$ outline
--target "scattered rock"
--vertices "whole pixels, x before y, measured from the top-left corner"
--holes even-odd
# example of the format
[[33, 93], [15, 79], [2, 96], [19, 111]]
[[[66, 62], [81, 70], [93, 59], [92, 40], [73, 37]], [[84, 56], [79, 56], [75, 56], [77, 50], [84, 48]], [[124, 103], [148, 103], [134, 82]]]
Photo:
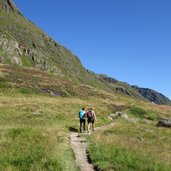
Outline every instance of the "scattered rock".
[[119, 116], [124, 119], [128, 119], [128, 115], [126, 113], [122, 112], [118, 112], [118, 116]]
[[108, 116], [111, 118], [114, 118], [119, 116], [116, 114], [112, 114]]
[[41, 112], [32, 112], [33, 115], [41, 115]]
[[15, 56], [11, 59], [11, 62], [15, 64], [20, 65], [22, 64], [20, 58], [19, 58]]
[[117, 92], [120, 92], [127, 95], [131, 96], [131, 93], [129, 91], [122, 87], [117, 87], [115, 88]]
[[143, 138], [138, 136], [137, 139], [141, 142], [145, 141], [144, 140]]
[[41, 93], [45, 93], [49, 94], [53, 96], [61, 96], [63, 95], [59, 92], [47, 89], [41, 89], [40, 93], [41, 91]]
[[110, 116], [107, 118], [112, 121], [115, 120]]
[[128, 121], [135, 123], [140, 121], [140, 119], [136, 118], [130, 118]]
[[0, 48], [2, 48], [2, 49], [5, 53], [4, 52], [1, 56], [2, 63], [3, 62], [7, 60], [10, 60], [12, 64], [22, 65], [22, 62], [21, 57], [26, 56], [24, 57], [28, 57], [28, 60], [31, 59], [36, 63], [39, 63], [39, 59], [34, 56], [38, 55], [36, 56], [40, 56], [42, 55], [41, 52], [36, 51], [35, 49], [36, 45], [33, 43], [34, 45], [34, 49], [30, 49], [27, 47], [26, 47], [20, 43], [16, 41], [8, 39], [5, 36], [1, 35], [0, 36]]
[[161, 127], [171, 127], [171, 120], [165, 119], [163, 119], [159, 121], [156, 126]]
[[120, 117], [127, 120], [128, 119], [128, 115], [124, 112], [118, 112], [120, 111], [117, 112], [113, 114], [109, 115], [108, 119], [110, 120], [114, 120], [114, 118]]

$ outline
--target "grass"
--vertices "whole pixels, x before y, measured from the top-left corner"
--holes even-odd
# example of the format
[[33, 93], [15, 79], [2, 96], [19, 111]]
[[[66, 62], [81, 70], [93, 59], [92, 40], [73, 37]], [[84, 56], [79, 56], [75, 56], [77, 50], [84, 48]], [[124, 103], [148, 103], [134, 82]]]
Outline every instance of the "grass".
[[[66, 98], [62, 97], [56, 97], [45, 95], [29, 93], [23, 93], [13, 90], [9, 94], [2, 92], [0, 94], [1, 97], [0, 102], [0, 146], [4, 148], [0, 148], [0, 153], [2, 154], [0, 158], [0, 170], [8, 170], [6, 171], [15, 170], [36, 170], [51, 170], [74, 171], [79, 170], [74, 162], [75, 158], [70, 146], [69, 131], [72, 128], [78, 129], [78, 112], [82, 106], [95, 106], [95, 108], [100, 108], [98, 103], [93, 99], [82, 100], [78, 98], [70, 97]], [[101, 112], [106, 112], [107, 108], [103, 107], [97, 112], [99, 121], [102, 123], [104, 116], [102, 116]], [[105, 119], [104, 123], [107, 121]], [[101, 103], [101, 100], [98, 101]]]
[[115, 126], [103, 131], [97, 132], [89, 139], [90, 143], [88, 148], [90, 156], [95, 164], [98, 168], [106, 171], [111, 170], [118, 170], [123, 171], [128, 170], [132, 171], [136, 170], [169, 171], [171, 167], [170, 162], [171, 164], [171, 158], [170, 147], [171, 143], [170, 134], [170, 129], [156, 128], [153, 122], [151, 124], [139, 123], [131, 123], [127, 121], [117, 120]]
[[[74, 123], [69, 125], [71, 116], [74, 118], [75, 113], [73, 111], [75, 105], [72, 101], [68, 99], [64, 102], [62, 102], [62, 98], [56, 98], [36, 95], [20, 94], [19, 93], [14, 96], [5, 95], [1, 98], [0, 103], [0, 125], [1, 123], [0, 132], [0, 146], [4, 148], [0, 149], [1, 156], [0, 159], [0, 170], [49, 170], [64, 170], [74, 170], [72, 171], [79, 170], [74, 163], [74, 155], [71, 149], [69, 142], [69, 127], [76, 127], [77, 123], [77, 119], [73, 119]], [[69, 111], [62, 112], [66, 106]], [[70, 107], [71, 109], [69, 113]]]
[[[11, 171], [23, 171], [55, 171], [75, 171], [79, 170], [75, 163], [75, 157], [71, 149], [69, 142], [69, 130], [73, 129], [77, 130], [79, 126], [78, 117], [78, 112], [83, 106], [88, 108], [94, 106], [98, 120], [95, 126], [99, 126], [110, 123], [106, 116], [117, 111], [127, 111], [129, 116], [142, 119], [145, 118], [152, 120], [148, 126], [145, 122], [130, 123], [118, 120], [115, 126], [109, 129], [95, 133], [90, 139], [89, 151], [90, 155], [97, 167], [106, 170], [169, 170], [170, 166], [170, 130], [166, 129], [156, 129], [155, 124], [160, 117], [167, 118], [171, 118], [171, 107], [167, 106], [158, 106], [141, 100], [140, 95], [127, 84], [120, 82], [113, 82], [101, 81], [97, 75], [86, 71], [77, 57], [73, 55], [70, 51], [54, 41], [42, 31], [33, 24], [21, 16], [14, 13], [6, 13], [0, 10], [0, 32], [2, 37], [19, 43], [22, 48], [29, 50], [34, 50], [35, 55], [26, 55], [19, 56], [23, 65], [28, 67], [21, 67], [5, 65], [0, 65], [0, 148], [0, 170]], [[8, 54], [1, 46], [0, 51], [1, 60], [8, 64], [11, 64], [11, 58], [17, 54]], [[122, 94], [112, 94], [118, 86], [123, 90], [126, 89], [130, 95], [137, 97], [137, 99]], [[30, 68], [28, 68], [34, 66], [50, 72], [44, 72]], [[0, 0], [0, 5], [2, 5], [2, 0]], [[55, 76], [50, 73], [55, 73]]]
[[[67, 136], [61, 134], [60, 129], [34, 128], [23, 127], [21, 128], [9, 128], [6, 130], [1, 130], [1, 134], [2, 140], [0, 145], [4, 147], [0, 150], [1, 154], [0, 161], [1, 159], [0, 168], [2, 170], [39, 170], [77, 170], [76, 166], [74, 166], [73, 155], [68, 143]], [[68, 155], [65, 154], [62, 148], [63, 144], [65, 147], [66, 152], [67, 150]], [[57, 153], [60, 151], [62, 153]], [[68, 163], [65, 161], [70, 161]]]
[[91, 146], [88, 148], [91, 150], [96, 150], [98, 151], [94, 151], [93, 156], [97, 161], [97, 165], [100, 169], [105, 170], [129, 171], [138, 170], [144, 171], [144, 170], [167, 171], [169, 170], [170, 166], [166, 166], [156, 162], [151, 159], [150, 159], [147, 157], [145, 157], [140, 154], [133, 151], [131, 151], [125, 148], [123, 148], [119, 146], [110, 146], [110, 148], [109, 148], [107, 143], [107, 145], [101, 144], [97, 144], [99, 145]]
[[[75, 83], [48, 73], [29, 68], [23, 68], [5, 65], [0, 65], [0, 148], [0, 162], [0, 170], [13, 171], [17, 170], [35, 171], [40, 170], [47, 171], [51, 170], [74, 171], [79, 170], [75, 163], [75, 157], [70, 146], [70, 130], [79, 130], [78, 110], [83, 107], [89, 108], [94, 106], [98, 121], [95, 126], [102, 126], [111, 122], [106, 118], [112, 113], [118, 111], [127, 111], [130, 117], [138, 117], [140, 120], [138, 123], [131, 123], [118, 120], [114, 127], [100, 132], [95, 132], [90, 139], [89, 153], [97, 166], [106, 170], [118, 169], [123, 170], [126, 168], [142, 170], [142, 168], [146, 168], [145, 163], [148, 163], [149, 169], [153, 170], [153, 166], [160, 169], [162, 167], [167, 169], [170, 162], [171, 155], [168, 151], [170, 146], [170, 130], [155, 127], [156, 120], [151, 120], [149, 125], [141, 121], [141, 119], [151, 114], [162, 117], [170, 117], [171, 107], [167, 106], [160, 106], [134, 99], [128, 96], [113, 94], [104, 91], [87, 85]], [[62, 94], [55, 95], [50, 93], [41, 93], [42, 89]], [[140, 142], [137, 137], [145, 141]]]
[[159, 115], [155, 112], [150, 110], [145, 109], [141, 107], [136, 106], [132, 106], [128, 109], [128, 113], [132, 115], [133, 117], [142, 118], [140, 119], [146, 118], [150, 120], [159, 120], [160, 119]]

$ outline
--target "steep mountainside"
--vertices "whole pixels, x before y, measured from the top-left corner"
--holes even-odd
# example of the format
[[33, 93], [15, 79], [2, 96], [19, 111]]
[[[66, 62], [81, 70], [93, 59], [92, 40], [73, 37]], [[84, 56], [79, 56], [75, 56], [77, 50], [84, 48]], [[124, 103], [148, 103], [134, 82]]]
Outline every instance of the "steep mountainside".
[[48, 71], [63, 78], [64, 77], [70, 79], [68, 80], [76, 81], [81, 83], [90, 85], [101, 88], [108, 91], [113, 91], [108, 88], [100, 81], [96, 75], [86, 71], [86, 70], [82, 65], [80, 61], [77, 56], [76, 56], [70, 51], [61, 45], [46, 34], [40, 29], [31, 22], [24, 18], [15, 6], [11, 0], [0, 0], [0, 62], [5, 64], [9, 64], [21, 66], [32, 67], [42, 70]]
[[[0, 13], [0, 30], [1, 34], [0, 37], [1, 55], [0, 59], [2, 63], [6, 63], [13, 64], [35, 67], [42, 70], [47, 70], [62, 76], [67, 75], [75, 75], [79, 78], [82, 73], [86, 73], [84, 69], [80, 63], [79, 59], [75, 56], [68, 50], [53, 40], [41, 30], [32, 23], [24, 18], [13, 4], [12, 0], [1, 0], [0, 3], [1, 12]], [[68, 71], [65, 71], [67, 67]]]
[[8, 0], [0, 0], [0, 8], [5, 12], [11, 12], [9, 11], [20, 14], [21, 16], [21, 14], [13, 2], [14, 1]]
[[103, 75], [96, 74], [91, 71], [86, 70], [82, 65], [78, 57], [76, 56], [70, 51], [54, 40], [45, 33], [22, 15], [15, 5], [12, 0], [0, 0], [0, 63], [20, 66], [25, 67], [30, 67], [38, 69], [43, 71], [47, 71], [56, 75], [60, 78], [64, 78], [72, 82], [93, 86], [94, 87], [112, 93], [117, 93], [126, 95], [134, 97], [143, 100], [150, 99], [143, 96], [136, 90], [126, 83], [118, 81], [114, 79], [107, 76]]
[[138, 91], [142, 96], [150, 101], [155, 103], [158, 104], [166, 104], [170, 105], [171, 104], [171, 100], [162, 94], [151, 89], [147, 88], [141, 88], [137, 86], [131, 86]]

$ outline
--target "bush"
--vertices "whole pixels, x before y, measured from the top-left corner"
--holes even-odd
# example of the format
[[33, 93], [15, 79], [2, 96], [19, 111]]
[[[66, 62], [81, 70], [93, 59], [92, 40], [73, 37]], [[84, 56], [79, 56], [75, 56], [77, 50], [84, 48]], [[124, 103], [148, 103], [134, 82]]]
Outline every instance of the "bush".
[[24, 87], [26, 88], [19, 88], [19, 92], [23, 94], [38, 94], [39, 92], [39, 90], [38, 89], [30, 88]]
[[130, 108], [129, 111], [130, 113], [134, 115], [143, 116], [147, 114], [147, 111], [139, 107], [134, 107], [134, 106]]

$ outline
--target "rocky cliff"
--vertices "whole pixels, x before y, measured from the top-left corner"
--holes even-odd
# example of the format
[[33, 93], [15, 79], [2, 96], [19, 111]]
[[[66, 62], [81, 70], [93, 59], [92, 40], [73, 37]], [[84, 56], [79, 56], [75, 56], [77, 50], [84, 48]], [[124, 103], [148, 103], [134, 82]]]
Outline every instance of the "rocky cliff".
[[17, 13], [21, 15], [20, 11], [19, 11], [15, 5], [12, 0], [0, 0], [0, 7], [2, 11], [7, 12], [13, 12]]
[[138, 91], [143, 97], [154, 103], [159, 104], [166, 104], [170, 105], [171, 104], [171, 100], [162, 94], [151, 89], [147, 88], [141, 88], [137, 86], [131, 86]]

